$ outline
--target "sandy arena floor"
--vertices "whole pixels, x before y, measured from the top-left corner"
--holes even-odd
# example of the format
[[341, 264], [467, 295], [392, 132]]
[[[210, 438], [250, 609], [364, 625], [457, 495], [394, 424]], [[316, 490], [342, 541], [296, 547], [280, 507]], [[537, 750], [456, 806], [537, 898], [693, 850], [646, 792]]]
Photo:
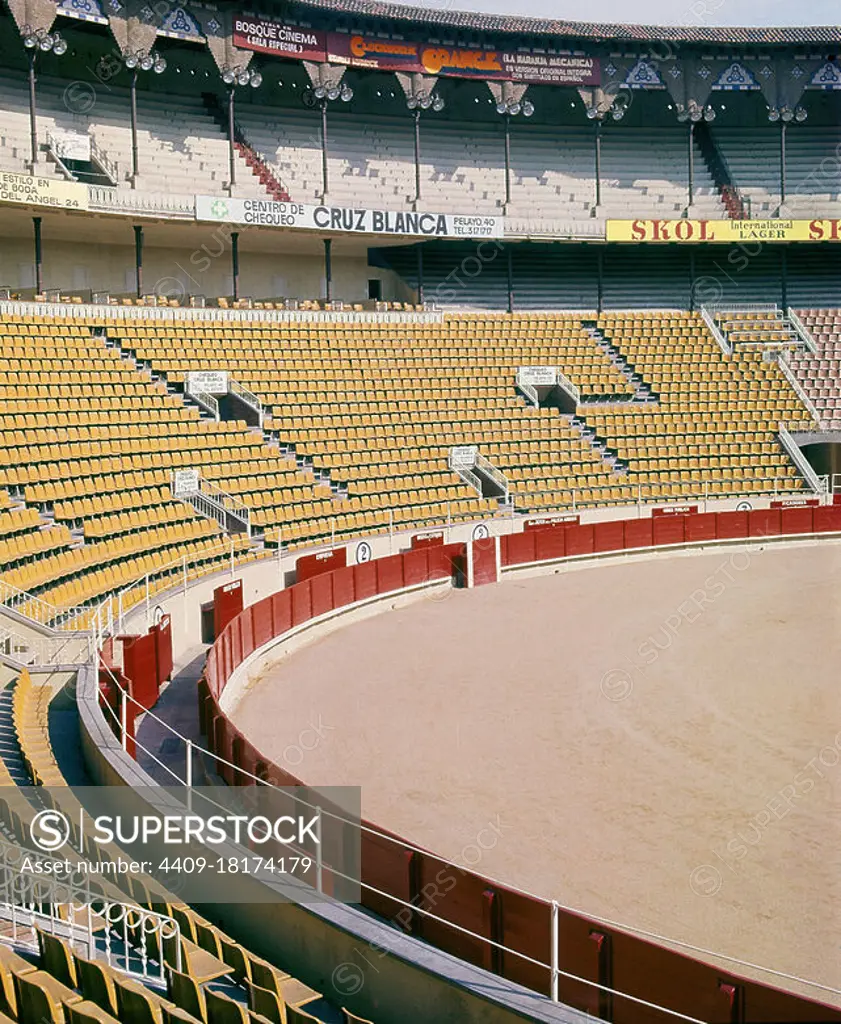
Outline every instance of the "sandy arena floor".
[[[233, 714], [237, 724], [267, 753], [311, 784], [360, 784], [365, 816], [458, 863], [475, 862], [478, 836], [485, 847], [477, 871], [595, 915], [841, 989], [841, 545], [826, 544], [674, 557], [591, 567], [449, 594], [349, 626], [297, 652], [252, 684]], [[306, 731], [321, 721], [321, 739]]]

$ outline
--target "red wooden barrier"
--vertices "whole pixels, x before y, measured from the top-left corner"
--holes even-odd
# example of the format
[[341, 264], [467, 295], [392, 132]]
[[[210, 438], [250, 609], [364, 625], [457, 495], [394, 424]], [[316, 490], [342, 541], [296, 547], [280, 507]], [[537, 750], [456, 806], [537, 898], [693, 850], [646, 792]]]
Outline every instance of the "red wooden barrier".
[[803, 506], [801, 507], [784, 507], [781, 511], [781, 526], [780, 533], [785, 534], [811, 533], [813, 529], [813, 506]]
[[123, 648], [123, 671], [130, 683], [130, 695], [146, 710], [151, 709], [157, 701], [159, 693], [156, 648], [156, 636], [151, 632], [141, 636], [121, 637]]
[[286, 632], [291, 629], [292, 625], [291, 595], [289, 590], [285, 590], [278, 593], [273, 594], [271, 598], [272, 608], [272, 621], [273, 635], [278, 636]]
[[624, 532], [626, 549], [644, 547], [650, 547], [653, 542], [653, 520], [649, 518], [644, 519], [628, 520], [625, 523], [625, 530]]
[[358, 601], [376, 596], [377, 592], [377, 571], [374, 561], [360, 564], [354, 567], [354, 587], [356, 599]]
[[813, 509], [813, 522], [815, 532], [830, 532], [841, 531], [841, 505], [835, 505], [831, 506], [821, 506]]
[[499, 569], [497, 553], [497, 543], [495, 537], [488, 537], [470, 542], [470, 558], [472, 562], [472, 578], [468, 584], [472, 586], [480, 586], [498, 582], [499, 574]]
[[231, 672], [238, 668], [242, 661], [242, 637], [239, 616], [230, 622], [226, 628], [226, 632], [230, 639], [230, 660]]
[[464, 555], [466, 551], [466, 546], [463, 542], [450, 544], [434, 546], [428, 549], [429, 561], [429, 579], [436, 579], [453, 578], [455, 571], [454, 565], [455, 559]]
[[253, 606], [248, 606], [238, 618], [240, 629], [241, 651], [241, 659], [244, 661], [255, 649], [253, 622]]
[[321, 574], [329, 572], [347, 565], [347, 548], [343, 547], [310, 555], [301, 556], [296, 561], [296, 582], [301, 582]]
[[304, 623], [312, 617], [311, 586], [311, 580], [295, 584], [289, 589], [292, 603], [292, 625], [295, 627]]
[[622, 550], [624, 546], [624, 520], [600, 522], [594, 523], [594, 551]]
[[355, 567], [350, 566], [345, 568], [337, 569], [332, 573], [333, 583], [333, 598], [334, 608], [338, 608], [353, 603], [355, 599]]
[[261, 647], [269, 642], [274, 636], [272, 621], [272, 602], [271, 597], [265, 597], [251, 606], [255, 649]]
[[531, 531], [534, 541], [536, 560], [541, 561], [564, 557], [567, 552], [567, 534], [569, 529], [576, 528], [578, 524], [572, 524], [568, 527]]
[[679, 544], [685, 542], [685, 516], [677, 514], [656, 517], [652, 518], [652, 533], [654, 545]]
[[403, 577], [405, 586], [413, 586], [425, 583], [429, 580], [429, 565], [428, 546], [423, 546], [406, 552], [402, 555], [403, 565]]
[[539, 531], [531, 530], [527, 532], [510, 534], [501, 538], [501, 561], [504, 566], [529, 563], [540, 557], [536, 552], [536, 537]]
[[314, 617], [325, 614], [333, 610], [334, 606], [333, 597], [333, 572], [314, 576], [310, 578], [312, 615]]
[[382, 594], [403, 588], [403, 555], [394, 555], [375, 560], [368, 564], [375, 568], [376, 574], [376, 593]]
[[717, 539], [727, 539], [746, 538], [748, 534], [748, 513], [744, 511], [729, 511], [716, 513], [717, 519]]
[[566, 530], [566, 552], [569, 556], [591, 553], [594, 551], [594, 529], [592, 524], [571, 525]]
[[226, 626], [243, 609], [242, 581], [238, 579], [215, 588], [213, 593], [214, 613], [214, 634], [217, 638]]
[[157, 679], [159, 689], [164, 682], [169, 679], [172, 673], [173, 665], [171, 618], [170, 614], [166, 614], [149, 630], [155, 638]]
[[716, 539], [717, 523], [715, 514], [694, 513], [687, 516], [685, 522], [685, 542], [698, 542]]
[[748, 512], [748, 531], [750, 537], [776, 536], [780, 534], [781, 514], [779, 509], [760, 509]]

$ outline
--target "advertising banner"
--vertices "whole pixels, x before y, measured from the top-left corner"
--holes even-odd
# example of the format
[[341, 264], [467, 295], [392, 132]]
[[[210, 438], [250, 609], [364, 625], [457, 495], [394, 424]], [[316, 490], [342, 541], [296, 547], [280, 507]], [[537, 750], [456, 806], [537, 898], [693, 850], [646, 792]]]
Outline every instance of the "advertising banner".
[[388, 235], [418, 235], [426, 237], [463, 238], [501, 238], [504, 234], [504, 217], [417, 212], [401, 212], [314, 205], [258, 199], [232, 199], [207, 196], [195, 196], [196, 220], [296, 229]]
[[397, 71], [457, 77], [508, 80], [532, 84], [595, 85], [600, 83], [600, 64], [598, 58], [580, 55], [552, 54], [530, 50], [511, 52], [434, 44], [355, 33], [325, 32], [303, 28], [267, 18], [237, 15], [233, 24], [233, 42], [236, 47], [287, 58], [341, 64], [381, 71]]
[[304, 28], [265, 18], [237, 15], [233, 21], [233, 42], [236, 47], [287, 58], [322, 62], [326, 59], [327, 44], [325, 32]]
[[657, 243], [692, 242], [735, 243], [765, 241], [841, 241], [841, 220], [818, 219], [814, 220], [728, 220], [702, 221], [684, 219], [680, 220], [607, 220], [606, 241], [623, 242], [653, 242]]
[[88, 187], [83, 184], [6, 172], [0, 172], [0, 202], [45, 206], [63, 209], [87, 210], [89, 201]]

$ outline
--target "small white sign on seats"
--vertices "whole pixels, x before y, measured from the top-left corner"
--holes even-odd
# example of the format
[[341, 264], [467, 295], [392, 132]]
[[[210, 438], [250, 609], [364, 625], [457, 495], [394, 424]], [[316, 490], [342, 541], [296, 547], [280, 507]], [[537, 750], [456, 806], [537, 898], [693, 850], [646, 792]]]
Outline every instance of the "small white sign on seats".
[[475, 465], [478, 452], [477, 446], [473, 445], [467, 446], [456, 446], [451, 449], [450, 458], [450, 466], [453, 468], [471, 468]]
[[224, 371], [203, 370], [201, 371], [192, 371], [187, 374], [187, 390], [191, 393], [200, 392], [213, 395], [222, 395], [227, 394], [229, 388], [228, 381], [228, 373]]
[[558, 371], [556, 367], [546, 366], [520, 366], [517, 372], [517, 383], [535, 386], [551, 386], [556, 384], [558, 380]]
[[198, 493], [200, 489], [200, 471], [196, 469], [178, 469], [173, 472], [172, 483], [172, 493], [174, 497], [179, 497]]

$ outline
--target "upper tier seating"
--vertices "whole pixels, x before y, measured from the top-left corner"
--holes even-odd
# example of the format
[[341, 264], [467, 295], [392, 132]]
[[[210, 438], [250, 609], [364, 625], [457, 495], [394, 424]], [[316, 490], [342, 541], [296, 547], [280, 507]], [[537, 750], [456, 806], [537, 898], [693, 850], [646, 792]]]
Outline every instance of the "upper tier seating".
[[[224, 185], [230, 179], [228, 139], [209, 115], [198, 94], [192, 97], [137, 89], [139, 167], [138, 187], [146, 191], [188, 195], [198, 192], [227, 195]], [[96, 101], [88, 112], [72, 112], [64, 98], [68, 81], [39, 75], [37, 89], [39, 146], [45, 147], [51, 129], [57, 128], [90, 135], [96, 153], [104, 155], [107, 169], [115, 170], [116, 185], [128, 189], [132, 166], [128, 89], [112, 84], [96, 90]], [[30, 136], [28, 94], [25, 77], [7, 70], [0, 73], [0, 169], [25, 173], [30, 157]], [[239, 156], [237, 195], [268, 198], [267, 192]], [[39, 174], [57, 177], [64, 176], [43, 151], [39, 156]]]
[[803, 348], [791, 356], [790, 365], [796, 377], [817, 411], [823, 426], [841, 428], [841, 312], [837, 309], [805, 309], [797, 312], [817, 345], [818, 351], [815, 355]]
[[[821, 215], [831, 216], [841, 194], [841, 180], [837, 170], [839, 135], [837, 129], [812, 127], [806, 124], [792, 124], [786, 135], [786, 200], [782, 216], [808, 217]], [[712, 132], [734, 184], [748, 201], [750, 217], [755, 218], [775, 216], [780, 205], [780, 154], [779, 133], [771, 128], [753, 129], [715, 127]]]

